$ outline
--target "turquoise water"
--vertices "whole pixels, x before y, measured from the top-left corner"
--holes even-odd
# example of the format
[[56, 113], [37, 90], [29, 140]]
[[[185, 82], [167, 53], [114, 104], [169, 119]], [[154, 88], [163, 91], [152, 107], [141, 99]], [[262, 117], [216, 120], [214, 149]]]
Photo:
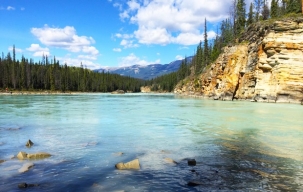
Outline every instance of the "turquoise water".
[[[122, 95], [100, 94], [82, 95], [40, 95], [0, 96], [0, 160], [7, 160], [0, 164], [0, 191], [18, 191], [18, 183], [40, 184], [29, 191], [165, 191], [199, 191], [216, 190], [263, 191], [303, 191], [303, 114], [301, 105], [217, 101], [178, 97], [170, 94], [128, 94]], [[31, 161], [35, 165], [27, 172], [19, 174], [18, 169], [26, 162], [10, 158], [17, 155], [19, 151], [33, 153], [42, 151], [52, 154], [51, 158]], [[139, 171], [118, 170], [114, 167], [116, 163], [129, 161], [136, 158], [140, 160], [141, 167]], [[36, 144], [30, 149], [24, 146], [29, 138]], [[187, 159], [196, 159], [197, 166], [187, 166]], [[187, 183], [193, 180], [198, 181], [201, 185], [188, 187]], [[167, 162], [164, 158], [170, 158], [180, 163], [176, 165]], [[122, 157], [116, 154], [123, 151]]]

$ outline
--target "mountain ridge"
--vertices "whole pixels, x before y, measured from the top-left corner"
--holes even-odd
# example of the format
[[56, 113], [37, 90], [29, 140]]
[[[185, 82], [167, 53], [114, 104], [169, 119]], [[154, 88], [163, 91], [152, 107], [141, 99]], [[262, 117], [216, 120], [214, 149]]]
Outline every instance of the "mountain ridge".
[[189, 56], [184, 59], [180, 60], [175, 60], [171, 62], [168, 64], [159, 64], [141, 65], [135, 64], [130, 66], [120, 67], [103, 67], [99, 69], [93, 70], [96, 72], [102, 73], [104, 70], [104, 72], [108, 72], [114, 74], [118, 74], [124, 76], [128, 76], [136, 78], [145, 80], [149, 80], [169, 73], [175, 72], [179, 69], [182, 62], [186, 59], [188, 65], [190, 63], [193, 57], [194, 56]]

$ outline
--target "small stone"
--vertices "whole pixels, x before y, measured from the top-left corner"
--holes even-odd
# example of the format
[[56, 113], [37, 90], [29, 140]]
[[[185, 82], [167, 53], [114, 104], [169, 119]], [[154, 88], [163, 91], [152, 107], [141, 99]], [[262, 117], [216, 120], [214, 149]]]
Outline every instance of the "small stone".
[[34, 145], [34, 143], [30, 140], [28, 140], [26, 144], [26, 147], [30, 147]]
[[28, 187], [27, 183], [19, 183], [18, 186], [18, 188], [27, 188]]
[[191, 166], [196, 166], [196, 160], [194, 159], [189, 159], [188, 161], [188, 165]]
[[189, 181], [187, 185], [190, 186], [196, 186], [201, 185], [203, 184], [199, 181]]

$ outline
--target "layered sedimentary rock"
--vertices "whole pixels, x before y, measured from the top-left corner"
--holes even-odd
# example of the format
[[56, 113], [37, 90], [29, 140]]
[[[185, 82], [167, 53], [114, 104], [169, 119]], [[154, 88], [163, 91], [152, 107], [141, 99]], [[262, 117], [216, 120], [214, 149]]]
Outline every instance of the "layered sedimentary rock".
[[234, 46], [225, 47], [222, 54], [219, 57], [198, 79], [176, 87], [175, 93], [204, 96], [222, 100], [247, 99], [255, 101], [270, 102], [284, 102], [301, 103], [303, 100], [303, 18], [301, 19], [290, 19], [264, 24], [255, 24], [249, 27], [244, 35], [239, 39], [240, 43]]

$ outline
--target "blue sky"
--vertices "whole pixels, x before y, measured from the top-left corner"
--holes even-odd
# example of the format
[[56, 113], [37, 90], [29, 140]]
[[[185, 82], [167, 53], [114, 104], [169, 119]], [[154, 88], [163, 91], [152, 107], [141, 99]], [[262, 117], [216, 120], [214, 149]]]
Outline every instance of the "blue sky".
[[36, 0], [0, 0], [0, 51], [6, 53], [12, 50], [12, 45], [15, 45], [18, 60], [23, 55], [28, 58], [32, 58], [36, 61], [41, 60], [42, 55], [55, 56], [62, 64], [66, 63], [71, 66], [80, 66], [81, 61], [87, 68], [94, 69], [107, 66], [115, 67], [136, 64], [144, 65], [158, 63], [165, 64], [185, 56], [192, 56], [200, 40], [203, 40], [204, 24], [204, 18], [208, 19], [208, 35], [210, 39], [214, 37], [220, 22], [229, 15], [229, 10], [232, 0], [106, 0], [50, 0], [46, 1]]

